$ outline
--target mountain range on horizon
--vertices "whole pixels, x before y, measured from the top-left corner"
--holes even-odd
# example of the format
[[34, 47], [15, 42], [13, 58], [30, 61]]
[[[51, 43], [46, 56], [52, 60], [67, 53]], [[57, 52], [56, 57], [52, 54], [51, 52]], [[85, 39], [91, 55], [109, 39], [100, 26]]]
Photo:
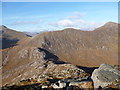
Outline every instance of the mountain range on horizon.
[[[79, 30], [71, 28], [67, 28], [63, 30], [59, 31], [55, 31], [45, 32], [32, 36], [26, 35], [27, 33], [15, 31], [4, 26], [0, 26], [1, 30], [0, 40], [2, 40], [2, 47], [0, 51], [2, 52], [2, 63], [3, 71], [2, 69], [3, 75], [3, 86], [8, 85], [18, 81], [22, 79], [18, 76], [21, 75], [22, 78], [26, 79], [31, 77], [39, 71], [39, 74], [44, 72], [42, 71], [46, 69], [46, 67], [45, 67], [41, 69], [36, 67], [40, 65], [41, 65], [41, 67], [45, 65], [49, 65], [49, 62], [56, 64], [68, 63], [82, 67], [97, 67], [101, 64], [104, 63], [109, 64], [118, 65], [118, 37], [119, 39], [118, 32], [118, 23], [110, 22], [109, 22], [104, 25], [92, 31], [87, 31]], [[34, 63], [37, 62], [34, 67], [33, 63]], [[34, 73], [30, 74], [31, 70]], [[27, 75], [24, 74], [27, 72]], [[15, 72], [18, 71], [20, 72]]]

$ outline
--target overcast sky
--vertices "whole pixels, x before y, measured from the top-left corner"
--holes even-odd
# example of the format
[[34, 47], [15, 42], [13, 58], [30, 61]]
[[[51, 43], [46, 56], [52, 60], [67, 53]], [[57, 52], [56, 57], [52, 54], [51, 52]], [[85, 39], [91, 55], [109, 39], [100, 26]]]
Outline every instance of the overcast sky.
[[110, 21], [115, 22], [119, 21], [118, 20], [118, 3], [116, 2], [75, 2], [63, 2], [59, 3], [55, 2], [16, 2], [3, 2], [2, 5], [2, 18], [3, 22], [2, 24], [7, 26], [8, 27], [19, 31], [36, 32], [45, 31], [49, 31], [60, 30], [66, 28], [73, 28], [85, 30], [92, 30]]

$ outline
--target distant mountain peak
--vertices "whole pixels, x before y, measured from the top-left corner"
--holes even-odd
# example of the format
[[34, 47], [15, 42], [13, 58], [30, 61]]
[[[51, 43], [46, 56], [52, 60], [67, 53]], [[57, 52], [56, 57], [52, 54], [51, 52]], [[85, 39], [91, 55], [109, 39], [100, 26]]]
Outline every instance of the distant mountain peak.
[[2, 27], [7, 28], [7, 26], [3, 25], [2, 26]]
[[111, 22], [108, 22], [104, 25], [113, 25], [118, 23], [114, 22], [110, 21]]

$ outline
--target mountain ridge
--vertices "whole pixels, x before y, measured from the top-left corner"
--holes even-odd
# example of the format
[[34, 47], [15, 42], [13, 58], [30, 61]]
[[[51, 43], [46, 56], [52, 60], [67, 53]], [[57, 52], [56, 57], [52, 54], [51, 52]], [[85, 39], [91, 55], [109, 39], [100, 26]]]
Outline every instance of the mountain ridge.
[[[38, 62], [40, 62], [35, 64], [37, 66], [41, 65], [41, 67], [49, 65], [48, 61], [49, 62], [50, 61], [53, 63], [63, 62], [66, 63], [70, 63], [74, 65], [88, 67], [96, 67], [100, 65], [101, 63], [105, 63], [117, 65], [118, 63], [118, 51], [117, 53], [118, 47], [118, 24], [116, 24], [112, 26], [106, 25], [101, 27], [96, 30], [92, 31], [81, 31], [72, 29], [60, 31], [45, 32], [38, 35], [34, 36], [30, 38], [25, 39], [24, 42], [20, 43], [20, 45], [15, 46], [9, 49], [6, 49], [2, 51], [4, 56], [2, 59], [3, 59], [3, 75], [4, 81], [3, 79], [3, 84], [10, 83], [15, 77], [17, 81], [18, 79], [16, 78], [20, 75], [19, 74], [26, 78], [29, 76], [24, 76], [24, 73], [27, 72], [29, 73], [27, 74], [31, 74], [30, 71], [37, 72], [37, 70], [41, 70], [45, 69], [45, 67], [42, 69], [36, 68], [34, 65], [32, 66], [33, 63]], [[12, 74], [10, 73], [15, 72], [17, 73]], [[19, 72], [16, 72], [16, 70], [19, 70]], [[42, 73], [42, 71], [39, 72]], [[56, 57], [58, 58], [53, 58]]]

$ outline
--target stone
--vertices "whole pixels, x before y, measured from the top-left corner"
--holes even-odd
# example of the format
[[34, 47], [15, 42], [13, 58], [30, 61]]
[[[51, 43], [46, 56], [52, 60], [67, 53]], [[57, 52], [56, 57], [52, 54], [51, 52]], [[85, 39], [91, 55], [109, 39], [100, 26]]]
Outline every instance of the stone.
[[80, 86], [78, 85], [82, 82], [76, 82], [78, 81], [74, 82], [70, 82], [69, 85], [70, 86]]
[[91, 81], [83, 81], [79, 82], [72, 82], [68, 85], [71, 86], [75, 86], [80, 88], [81, 89], [87, 88], [86, 89], [88, 88], [89, 90], [90, 88], [93, 89], [94, 87], [93, 86], [93, 82]]
[[115, 85], [119, 84], [120, 80], [119, 81], [120, 75], [120, 71], [117, 69], [116, 69], [114, 65], [105, 64], [101, 64], [99, 68], [94, 70], [92, 74], [91, 79], [93, 80], [94, 84], [94, 88], [97, 88], [102, 87], [103, 88], [108, 86], [112, 84]]
[[54, 83], [55, 84], [50, 85], [55, 89], [59, 89], [60, 87]]
[[79, 87], [80, 88], [91, 89], [95, 88], [93, 86], [93, 82], [91, 81], [83, 81], [83, 83], [82, 81]]
[[48, 88], [48, 86], [44, 85], [40, 88]]
[[66, 83], [64, 82], [62, 82], [58, 81], [60, 89], [61, 88], [62, 88], [66, 87]]
[[58, 85], [55, 83], [51, 85], [54, 89], [61, 89], [65, 87], [66, 87], [66, 83], [62, 82], [58, 82], [59, 85]]
[[57, 82], [59, 83], [54, 83], [50, 85], [55, 89], [61, 89], [66, 87], [66, 83], [60, 80], [60, 81]]
[[78, 81], [74, 79], [65, 79], [63, 80], [59, 80], [62, 82], [68, 83]]

